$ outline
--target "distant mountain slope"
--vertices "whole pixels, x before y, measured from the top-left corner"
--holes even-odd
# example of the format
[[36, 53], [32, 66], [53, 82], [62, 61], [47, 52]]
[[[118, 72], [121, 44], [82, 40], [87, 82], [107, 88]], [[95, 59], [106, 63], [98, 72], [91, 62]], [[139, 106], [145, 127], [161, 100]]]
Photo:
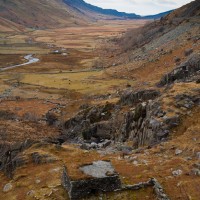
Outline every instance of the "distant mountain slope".
[[145, 16], [142, 18], [147, 19], [158, 19], [167, 15], [174, 11], [175, 10], [172, 10], [164, 12], [154, 15]]
[[66, 4], [61, 0], [53, 0], [49, 1], [45, 0], [1, 0], [0, 3], [0, 17], [15, 23], [20, 24], [26, 27], [43, 28], [55, 27], [59, 27], [64, 25], [66, 26], [70, 26], [80, 24], [85, 24], [89, 19], [81, 13]]
[[142, 18], [140, 17], [142, 16], [134, 14], [130, 14], [123, 12], [118, 12], [117, 10], [111, 9], [105, 9], [89, 4], [82, 0], [64, 0], [64, 2], [68, 5], [70, 5], [80, 10], [85, 13], [86, 12], [92, 12], [104, 15], [108, 15], [113, 16], [120, 18], [139, 19]]
[[104, 19], [133, 19], [158, 18], [162, 16], [167, 13], [144, 17], [134, 14], [130, 14], [110, 9], [103, 9], [89, 4], [82, 0], [0, 0], [0, 15], [1, 19], [0, 22], [0, 26], [3, 26], [6, 31], [5, 22], [6, 21], [10, 22], [7, 25], [10, 30], [13, 30], [13, 23], [18, 24], [25, 27], [34, 28], [55, 28], [60, 27], [84, 25], [95, 20]]
[[145, 16], [143, 17], [139, 15], [137, 15], [133, 13], [118, 12], [117, 10], [111, 9], [104, 9], [87, 3], [83, 0], [64, 0], [64, 2], [68, 5], [72, 6], [80, 10], [86, 14], [88, 12], [99, 13], [99, 14], [112, 16], [117, 18], [132, 19], [152, 19], [159, 18], [165, 15], [170, 13], [172, 11], [163, 12], [165, 13], [160, 13], [155, 15]]

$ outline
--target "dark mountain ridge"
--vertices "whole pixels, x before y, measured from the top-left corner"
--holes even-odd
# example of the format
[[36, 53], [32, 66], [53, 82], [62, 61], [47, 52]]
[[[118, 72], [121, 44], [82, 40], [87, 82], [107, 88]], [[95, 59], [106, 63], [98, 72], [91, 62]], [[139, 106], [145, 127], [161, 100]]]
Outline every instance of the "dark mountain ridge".
[[104, 9], [90, 4], [85, 2], [84, 0], [64, 0], [64, 1], [66, 4], [76, 8], [80, 10], [85, 12], [86, 11], [93, 12], [105, 15], [113, 16], [118, 18], [131, 19], [155, 19], [160, 18], [171, 12], [173, 10], [165, 12], [154, 15], [145, 16], [141, 16], [134, 13], [119, 12], [119, 11], [112, 9]]

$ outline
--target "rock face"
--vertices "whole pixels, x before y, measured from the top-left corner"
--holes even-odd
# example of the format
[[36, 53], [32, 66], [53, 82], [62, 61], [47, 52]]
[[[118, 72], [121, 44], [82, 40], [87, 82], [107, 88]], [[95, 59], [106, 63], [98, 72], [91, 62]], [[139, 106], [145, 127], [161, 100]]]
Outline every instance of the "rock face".
[[105, 104], [107, 105], [96, 107], [98, 106], [92, 106], [94, 107], [87, 108], [80, 112], [74, 117], [64, 123], [64, 135], [63, 135], [65, 140], [68, 139], [68, 140], [73, 139], [79, 140], [82, 138], [86, 140], [90, 140], [91, 138], [92, 137], [105, 139], [109, 139], [111, 131], [110, 130], [110, 125], [108, 121], [110, 119], [111, 115], [111, 111], [113, 110], [114, 106], [113, 104]]
[[[103, 141], [108, 140], [116, 142], [122, 142], [133, 141], [133, 148], [138, 148], [144, 146], [151, 146], [165, 140], [174, 128], [180, 124], [182, 115], [188, 114], [193, 107], [200, 104], [199, 88], [195, 88], [189, 92], [178, 90], [180, 84], [175, 88], [178, 92], [175, 91], [173, 95], [168, 94], [171, 90], [169, 86], [166, 89], [167, 94], [160, 94], [159, 91], [150, 89], [138, 91], [133, 91], [127, 90], [121, 97], [119, 101], [116, 105], [110, 104], [86, 108], [64, 124], [63, 136], [65, 141], [69, 138], [76, 142], [77, 141], [83, 144], [82, 149], [96, 149], [101, 148], [99, 144]], [[188, 71], [195, 73], [199, 65], [196, 57], [192, 57], [187, 63], [191, 63], [191, 69]], [[170, 108], [174, 106], [174, 111]], [[191, 83], [182, 83], [186, 85]]]
[[182, 63], [181, 65], [176, 68], [171, 72], [163, 76], [163, 77], [159, 83], [158, 82], [158, 86], [162, 86], [173, 83], [173, 82], [178, 81], [187, 81], [185, 80], [191, 76], [194, 76], [196, 74], [200, 71], [200, 54], [193, 54], [195, 55], [191, 55], [186, 62]]
[[80, 199], [92, 193], [95, 193], [100, 191], [105, 192], [113, 191], [119, 189], [121, 189], [121, 182], [119, 178], [119, 176], [115, 171], [110, 162], [102, 161], [97, 161], [88, 165], [80, 167], [79, 171], [80, 170], [86, 175], [86, 179], [76, 180], [71, 180], [70, 176], [67, 172], [67, 168], [65, 166], [63, 170], [62, 180], [62, 184], [65, 189], [68, 190], [69, 195], [70, 199], [76, 200], [74, 199]]
[[[153, 101], [149, 100], [149, 101], [145, 103], [139, 104], [136, 106], [135, 110], [128, 112], [125, 116], [122, 128], [122, 133], [120, 136], [120, 140], [125, 141], [129, 139], [130, 140], [134, 141], [134, 147], [137, 148], [141, 146], [147, 145], [151, 145], [160, 141], [168, 136], [171, 127], [176, 125], [175, 122], [178, 124], [179, 119], [174, 116], [172, 119], [172, 117], [168, 118], [166, 117], [164, 111], [161, 110], [161, 105], [160, 107], [159, 101]], [[165, 117], [163, 119], [163, 117], [159, 119], [160, 114], [161, 115]]]
[[[134, 141], [134, 148], [146, 145], [151, 145], [156, 143], [167, 137], [171, 129], [175, 127], [179, 124], [180, 120], [178, 115], [168, 117], [165, 112], [161, 107], [161, 103], [159, 97], [159, 92], [155, 90], [146, 90], [148, 91], [131, 92], [125, 93], [121, 98], [119, 102], [115, 107], [111, 106], [99, 107], [91, 108], [88, 110], [82, 112], [84, 113], [79, 113], [73, 118], [65, 123], [65, 127], [64, 134], [67, 138], [74, 138], [74, 139], [82, 137], [82, 141], [86, 140], [88, 144], [84, 144], [83, 148], [86, 149], [95, 148], [91, 146], [86, 145], [94, 142], [98, 145], [102, 140], [114, 140], [118, 142], [124, 142], [128, 140]], [[120, 110], [123, 105], [127, 105], [132, 108], [124, 114]], [[93, 137], [96, 141], [91, 141]], [[143, 101], [142, 103], [139, 101]]]
[[141, 90], [137, 92], [132, 91], [128, 91], [123, 94], [120, 99], [120, 103], [123, 105], [131, 105], [141, 102], [146, 101], [152, 99], [154, 99], [160, 95], [159, 91], [153, 90]]

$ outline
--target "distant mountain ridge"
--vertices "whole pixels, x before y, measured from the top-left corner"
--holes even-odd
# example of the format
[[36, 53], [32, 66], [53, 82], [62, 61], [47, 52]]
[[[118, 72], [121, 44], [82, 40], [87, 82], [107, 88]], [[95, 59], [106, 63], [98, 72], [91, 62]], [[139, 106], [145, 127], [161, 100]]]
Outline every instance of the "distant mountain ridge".
[[8, 27], [12, 31], [17, 29], [18, 30], [25, 28], [33, 28], [37, 29], [66, 27], [87, 25], [88, 24], [95, 21], [100, 20], [118, 19], [122, 20], [129, 19], [154, 19], [162, 17], [164, 15], [168, 14], [168, 12], [157, 14], [159, 15], [145, 16], [145, 17], [135, 14], [131, 14], [123, 12], [118, 12], [117, 10], [109, 9], [104, 9], [87, 3], [83, 0], [20, 0], [0, 0], [0, 25], [1, 31], [8, 31]]
[[174, 11], [175, 10], [172, 10], [168, 11], [160, 13], [154, 15], [150, 15], [144, 16], [141, 18], [148, 19], [158, 19], [167, 15]]
[[113, 16], [118, 18], [131, 19], [155, 19], [160, 18], [172, 12], [172, 10], [165, 12], [154, 15], [141, 16], [134, 13], [119, 12], [119, 11], [112, 9], [104, 9], [97, 6], [95, 6], [85, 2], [84, 0], [64, 0], [64, 2], [68, 5], [72, 6], [82, 11], [83, 12], [87, 11], [94, 12], [105, 15]]

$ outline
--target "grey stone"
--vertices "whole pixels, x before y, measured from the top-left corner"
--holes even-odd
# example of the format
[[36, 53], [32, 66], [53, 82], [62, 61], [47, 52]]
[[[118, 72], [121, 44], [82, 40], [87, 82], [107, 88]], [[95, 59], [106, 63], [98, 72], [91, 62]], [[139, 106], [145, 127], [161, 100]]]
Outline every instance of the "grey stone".
[[178, 169], [179, 170], [172, 171], [173, 176], [180, 176], [182, 174], [182, 170]]
[[35, 182], [37, 184], [39, 184], [41, 181], [42, 180], [36, 179]]
[[136, 161], [133, 161], [134, 166], [135, 165], [138, 165], [138, 161], [134, 160]]
[[90, 148], [96, 149], [98, 147], [97, 143], [93, 142], [92, 142], [90, 146], [92, 147]]
[[111, 143], [111, 140], [105, 140], [105, 141], [98, 144], [99, 148], [104, 148], [108, 147]]
[[175, 151], [175, 155], [178, 155], [182, 153], [183, 151], [179, 149], [176, 149]]
[[193, 175], [200, 176], [200, 170], [196, 168], [195, 168], [191, 170], [191, 175]]
[[11, 183], [7, 183], [3, 188], [3, 192], [10, 192], [8, 191], [12, 190], [13, 187]]

